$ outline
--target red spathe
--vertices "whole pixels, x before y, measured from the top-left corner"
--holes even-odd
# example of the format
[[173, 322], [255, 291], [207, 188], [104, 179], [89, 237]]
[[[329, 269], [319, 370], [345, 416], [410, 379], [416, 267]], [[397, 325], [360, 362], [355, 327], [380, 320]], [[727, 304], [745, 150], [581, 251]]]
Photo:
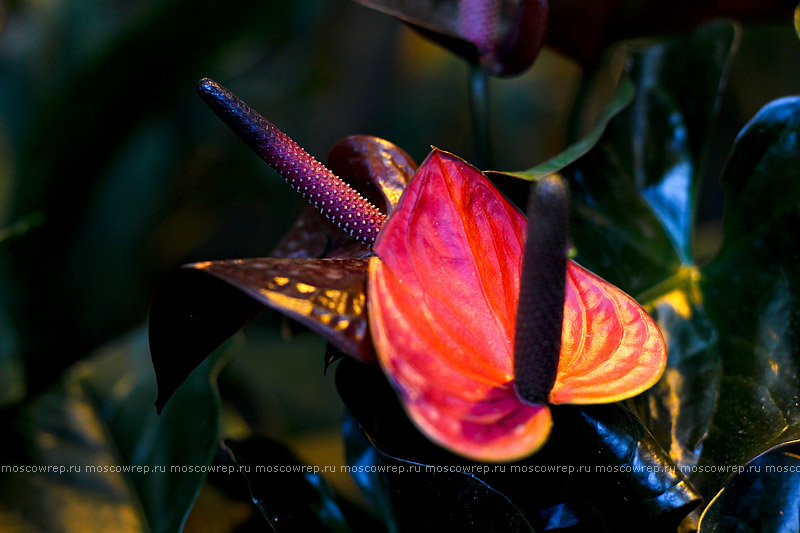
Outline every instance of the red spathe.
[[[524, 242], [528, 221], [493, 186], [481, 172], [454, 155], [435, 149], [421, 166], [379, 234], [369, 268], [368, 299], [370, 326], [380, 364], [397, 390], [410, 418], [429, 438], [457, 454], [480, 461], [512, 461], [537, 451], [548, 438], [552, 421], [547, 405], [532, 405], [518, 399], [513, 387], [513, 344]], [[666, 363], [666, 350], [661, 334], [651, 318], [632, 298], [570, 260], [568, 264], [561, 354], [556, 381], [549, 398], [550, 403], [607, 403], [631, 397], [652, 386], [660, 378]]]

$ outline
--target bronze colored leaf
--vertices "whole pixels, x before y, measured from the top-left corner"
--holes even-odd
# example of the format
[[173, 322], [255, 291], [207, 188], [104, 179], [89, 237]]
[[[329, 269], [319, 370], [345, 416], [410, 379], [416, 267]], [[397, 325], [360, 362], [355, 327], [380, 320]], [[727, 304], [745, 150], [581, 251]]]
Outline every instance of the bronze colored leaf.
[[160, 409], [186, 377], [212, 350], [249, 321], [265, 306], [273, 308], [300, 322], [321, 335], [347, 354], [363, 361], [375, 360], [367, 326], [365, 298], [368, 259], [315, 259], [263, 258], [196, 263], [184, 266], [167, 278], [155, 294], [151, 307], [150, 324], [151, 350], [159, 388], [157, 405]]

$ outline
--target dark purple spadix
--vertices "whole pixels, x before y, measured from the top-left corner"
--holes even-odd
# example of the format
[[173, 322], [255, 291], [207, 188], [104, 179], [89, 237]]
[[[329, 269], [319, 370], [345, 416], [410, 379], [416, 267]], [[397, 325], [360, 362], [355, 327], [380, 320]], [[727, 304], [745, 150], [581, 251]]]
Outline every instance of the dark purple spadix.
[[207, 105], [260, 157], [306, 198], [328, 218], [357, 239], [368, 244], [372, 244], [386, 216], [327, 168], [315, 159], [284, 133], [228, 90], [209, 78], [204, 78], [198, 84], [198, 92]]
[[546, 401], [556, 379], [561, 345], [567, 262], [569, 195], [566, 182], [557, 175], [551, 175], [532, 185], [528, 204], [528, 216], [529, 224], [523, 261], [514, 344], [514, 360], [515, 388], [519, 397], [532, 403], [542, 403]]

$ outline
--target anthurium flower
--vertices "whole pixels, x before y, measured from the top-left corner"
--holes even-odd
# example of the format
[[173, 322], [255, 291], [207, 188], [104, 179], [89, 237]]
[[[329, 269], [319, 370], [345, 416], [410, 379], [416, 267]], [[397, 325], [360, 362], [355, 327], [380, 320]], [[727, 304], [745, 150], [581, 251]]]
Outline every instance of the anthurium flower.
[[519, 395], [515, 383], [514, 344], [524, 251], [529, 221], [493, 187], [481, 172], [450, 153], [434, 150], [416, 173], [397, 206], [379, 232], [369, 268], [368, 289], [368, 314], [373, 340], [381, 366], [398, 393], [410, 418], [425, 435], [449, 450], [472, 459], [484, 461], [511, 461], [531, 454], [544, 444], [552, 427], [548, 404], [570, 403], [587, 404], [613, 402], [631, 397], [652, 386], [662, 375], [666, 362], [665, 344], [657, 327], [644, 310], [629, 296], [572, 261], [567, 261], [560, 351], [554, 383], [543, 401], [533, 402]]
[[[353, 175], [380, 209], [300, 148], [282, 132], [217, 83], [207, 79], [199, 82], [200, 95], [227, 124], [328, 219], [306, 213], [274, 252], [278, 257], [196, 263], [182, 267], [163, 283], [154, 296], [150, 316], [151, 351], [159, 385], [159, 409], [192, 369], [216, 346], [267, 305], [305, 323], [349, 355], [367, 363], [376, 357], [398, 392], [408, 414], [425, 435], [451, 451], [481, 461], [509, 461], [532, 453], [544, 443], [552, 425], [548, 403], [596, 403], [617, 401], [637, 394], [657, 382], [665, 366], [665, 346], [656, 325], [631, 297], [565, 258], [567, 201], [557, 182], [549, 189], [537, 185], [531, 223], [496, 191], [480, 171], [452, 155], [435, 149], [407, 184], [415, 165], [406, 154], [389, 143], [373, 138], [351, 138], [338, 145], [330, 159], [337, 172]], [[326, 254], [331, 236], [324, 224], [344, 230], [361, 243], [354, 248], [345, 241]]]
[[535, 59], [544, 41], [548, 15], [548, 1], [543, 0], [418, 0], [411, 2], [404, 0], [354, 0], [359, 3], [384, 12], [404, 21], [423, 35], [479, 66], [487, 75], [504, 76], [520, 74], [529, 68]]

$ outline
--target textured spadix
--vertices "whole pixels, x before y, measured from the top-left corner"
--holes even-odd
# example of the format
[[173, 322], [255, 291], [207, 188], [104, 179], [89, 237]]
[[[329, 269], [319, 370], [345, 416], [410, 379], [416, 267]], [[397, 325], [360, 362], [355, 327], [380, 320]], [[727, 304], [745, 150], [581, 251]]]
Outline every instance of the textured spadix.
[[[507, 461], [529, 455], [545, 443], [552, 420], [547, 406], [519, 399], [514, 389], [514, 339], [522, 258], [527, 227], [526, 218], [502, 197], [478, 170], [451, 154], [436, 150], [424, 162], [384, 226], [374, 246], [375, 257], [371, 258], [368, 285], [369, 320], [379, 361], [398, 392], [411, 419], [430, 438], [454, 452], [476, 460]], [[635, 395], [657, 382], [666, 362], [665, 346], [656, 325], [632, 298], [571, 261], [567, 263], [561, 355], [549, 402], [592, 403], [614, 401]]]
[[364, 243], [372, 243], [385, 218], [384, 214], [343, 181], [310, 155], [284, 133], [228, 90], [209, 78], [204, 78], [198, 84], [198, 93], [210, 108], [260, 157], [306, 198], [324, 215], [353, 236]]
[[515, 389], [520, 397], [533, 403], [545, 402], [556, 380], [561, 344], [567, 258], [569, 197], [566, 183], [557, 173], [542, 179], [531, 186], [527, 211], [529, 217], [538, 223], [529, 225], [522, 267], [522, 278], [518, 303], [514, 345], [514, 359]]

